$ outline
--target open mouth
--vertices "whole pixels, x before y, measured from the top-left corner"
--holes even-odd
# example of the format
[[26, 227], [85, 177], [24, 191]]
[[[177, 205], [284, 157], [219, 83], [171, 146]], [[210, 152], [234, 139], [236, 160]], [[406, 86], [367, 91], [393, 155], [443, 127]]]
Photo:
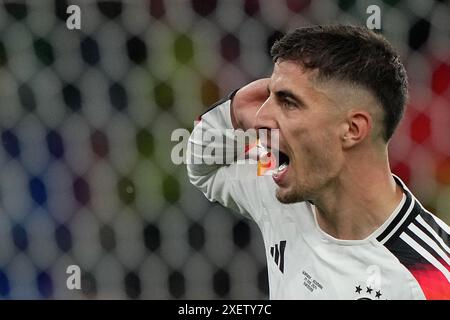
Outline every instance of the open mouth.
[[281, 151], [279, 151], [279, 165], [277, 169], [276, 168], [272, 176], [274, 180], [277, 184], [281, 183], [282, 180], [288, 170], [290, 161], [289, 156], [285, 153]]

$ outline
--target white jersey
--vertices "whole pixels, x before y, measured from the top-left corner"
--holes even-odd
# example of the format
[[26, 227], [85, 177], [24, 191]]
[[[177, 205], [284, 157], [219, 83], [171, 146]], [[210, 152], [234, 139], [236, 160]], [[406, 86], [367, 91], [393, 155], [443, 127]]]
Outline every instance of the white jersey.
[[[437, 217], [425, 210], [399, 178], [394, 177], [404, 192], [403, 199], [387, 221], [365, 240], [339, 240], [322, 231], [317, 223], [314, 205], [308, 202], [301, 202], [293, 204], [282, 204], [276, 198], [275, 194], [277, 186], [270, 176], [257, 176], [255, 166], [250, 164], [212, 165], [190, 163], [188, 167], [188, 174], [191, 182], [202, 191], [210, 201], [216, 201], [254, 220], [261, 230], [264, 241], [268, 268], [270, 299], [450, 299], [450, 260], [449, 227]], [[232, 129], [230, 114], [230, 100], [222, 100], [201, 117], [201, 126], [197, 125], [189, 140], [188, 157], [199, 158], [203, 157], [202, 152], [194, 151], [194, 146], [205, 146], [196, 130], [221, 129]]]

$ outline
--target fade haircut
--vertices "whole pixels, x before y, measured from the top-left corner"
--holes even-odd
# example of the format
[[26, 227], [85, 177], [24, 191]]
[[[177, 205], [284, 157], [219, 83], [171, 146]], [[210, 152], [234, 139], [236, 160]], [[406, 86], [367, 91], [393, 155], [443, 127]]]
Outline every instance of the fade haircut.
[[406, 72], [395, 50], [384, 37], [364, 27], [345, 25], [335, 25], [331, 26], [316, 26], [297, 29], [287, 34], [275, 43], [270, 50], [274, 62], [281, 61], [292, 61], [298, 63], [306, 70], [317, 70], [319, 79], [338, 80], [361, 86], [369, 90], [375, 97], [383, 108], [384, 113], [383, 122], [384, 126], [383, 135], [384, 140], [388, 142], [402, 117], [408, 95], [408, 85]]

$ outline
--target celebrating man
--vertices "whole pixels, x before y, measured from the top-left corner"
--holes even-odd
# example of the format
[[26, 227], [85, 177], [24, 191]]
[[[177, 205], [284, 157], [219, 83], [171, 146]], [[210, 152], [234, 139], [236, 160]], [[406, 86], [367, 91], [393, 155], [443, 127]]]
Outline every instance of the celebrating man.
[[[382, 37], [365, 28], [339, 25], [303, 28], [293, 31], [274, 44], [271, 51], [275, 67], [270, 79], [261, 79], [247, 85], [217, 104], [202, 116], [189, 141], [189, 156], [196, 160], [187, 164], [190, 181], [203, 192], [209, 200], [216, 201], [253, 219], [259, 226], [265, 242], [271, 299], [450, 299], [450, 261], [449, 227], [423, 207], [400, 179], [391, 173], [388, 160], [388, 144], [402, 116], [407, 98], [407, 79], [405, 70], [392, 46]], [[231, 161], [221, 164], [205, 163], [202, 150], [207, 144], [198, 133], [211, 130], [237, 129], [277, 129], [279, 134], [278, 167], [271, 176], [257, 176], [250, 166]], [[216, 148], [227, 147], [216, 144]]]

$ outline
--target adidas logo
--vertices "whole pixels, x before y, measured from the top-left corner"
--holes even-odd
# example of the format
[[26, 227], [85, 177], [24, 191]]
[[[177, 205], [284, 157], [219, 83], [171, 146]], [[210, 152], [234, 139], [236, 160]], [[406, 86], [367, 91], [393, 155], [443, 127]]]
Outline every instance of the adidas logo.
[[270, 253], [272, 257], [273, 257], [276, 264], [278, 265], [281, 272], [284, 273], [284, 254], [286, 245], [286, 241], [284, 239], [282, 242], [281, 240], [278, 246], [278, 244], [274, 244], [276, 245], [270, 247]]

